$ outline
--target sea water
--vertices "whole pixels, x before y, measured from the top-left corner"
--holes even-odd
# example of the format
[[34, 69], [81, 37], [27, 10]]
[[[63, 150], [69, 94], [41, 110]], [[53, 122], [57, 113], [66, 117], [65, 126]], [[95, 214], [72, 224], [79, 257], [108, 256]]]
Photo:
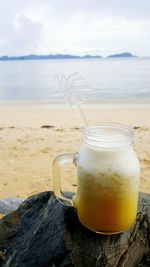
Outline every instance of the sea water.
[[[81, 93], [89, 99], [93, 99], [124, 98], [137, 98], [141, 99], [141, 97], [145, 98], [150, 97], [150, 58], [130, 58], [126, 59], [87, 59], [53, 60], [34, 60], [18, 61], [0, 61], [0, 100], [49, 100], [53, 99], [57, 100], [59, 98], [53, 97], [56, 93], [53, 82], [53, 77], [56, 73], [60, 75], [63, 74], [68, 75], [74, 72], [78, 72], [84, 79], [83, 84], [81, 87]], [[86, 91], [85, 89], [90, 89], [90, 91]]]

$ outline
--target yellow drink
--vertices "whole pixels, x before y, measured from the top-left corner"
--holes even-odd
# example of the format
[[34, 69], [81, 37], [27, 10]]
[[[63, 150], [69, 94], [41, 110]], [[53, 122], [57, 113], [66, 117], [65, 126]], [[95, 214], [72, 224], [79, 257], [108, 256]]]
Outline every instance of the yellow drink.
[[78, 212], [78, 216], [81, 223], [87, 227], [96, 231], [100, 231], [108, 233], [116, 232], [120, 232], [129, 228], [133, 223], [136, 217], [138, 198], [138, 197], [137, 193], [132, 193], [134, 194], [122, 197], [107, 197], [105, 198], [100, 196], [95, 197], [83, 196], [82, 197], [78, 202], [77, 208]]
[[78, 189], [76, 197], [74, 199], [75, 205], [77, 209], [78, 215], [80, 222], [88, 228], [98, 232], [102, 232], [107, 234], [112, 233], [120, 232], [125, 230], [129, 228], [134, 222], [136, 217], [138, 201], [138, 184], [133, 180], [135, 179], [121, 177], [116, 174], [109, 176], [105, 174], [97, 174], [96, 176], [88, 175], [83, 174], [83, 169], [78, 179]]

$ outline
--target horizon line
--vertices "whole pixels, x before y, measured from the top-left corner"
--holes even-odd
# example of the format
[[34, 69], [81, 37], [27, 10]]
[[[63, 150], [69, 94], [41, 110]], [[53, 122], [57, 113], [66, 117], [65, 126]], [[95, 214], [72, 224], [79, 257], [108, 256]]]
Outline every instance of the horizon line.
[[[109, 54], [105, 56], [103, 56], [99, 54], [95, 54], [93, 55], [89, 53], [89, 54], [87, 53], [83, 55], [80, 55], [68, 53], [64, 53], [40, 54], [34, 53], [18, 55], [5, 55], [7, 54], [0, 55], [0, 61], [15, 60], [19, 59], [22, 60], [32, 60], [37, 59], [41, 57], [41, 59], [74, 59], [95, 58], [103, 59], [108, 58], [145, 58], [149, 58], [150, 56], [143, 56], [135, 55], [130, 52], [121, 52], [119, 53], [115, 53]], [[48, 57], [52, 57], [53, 58], [48, 58]], [[38, 58], [33, 58], [36, 57]]]

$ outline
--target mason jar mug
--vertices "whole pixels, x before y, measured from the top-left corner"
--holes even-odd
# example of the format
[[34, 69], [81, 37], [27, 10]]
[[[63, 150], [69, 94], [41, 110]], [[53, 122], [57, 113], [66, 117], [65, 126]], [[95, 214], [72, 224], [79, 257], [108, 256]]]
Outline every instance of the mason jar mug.
[[[127, 230], [134, 222], [136, 217], [138, 201], [138, 199], [140, 168], [139, 161], [133, 148], [133, 130], [125, 125], [116, 123], [100, 123], [96, 125], [90, 125], [83, 130], [83, 140], [80, 149], [78, 153], [61, 155], [54, 160], [53, 167], [53, 176], [54, 192], [58, 200], [65, 204], [74, 206], [77, 210], [79, 220], [84, 226], [97, 233], [110, 234], [118, 233]], [[75, 164], [77, 171], [77, 192], [71, 197], [62, 192], [60, 180], [60, 167], [64, 164]]]

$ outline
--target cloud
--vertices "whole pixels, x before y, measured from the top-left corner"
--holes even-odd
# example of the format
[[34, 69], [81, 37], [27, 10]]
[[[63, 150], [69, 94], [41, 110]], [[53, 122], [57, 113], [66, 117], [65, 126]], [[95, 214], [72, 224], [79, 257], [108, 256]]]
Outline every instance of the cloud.
[[[102, 18], [99, 16], [99, 12], [96, 11], [90, 12], [91, 16], [89, 18], [89, 13], [82, 11], [77, 11], [66, 21], [59, 21], [55, 18], [46, 21], [48, 22], [44, 24], [44, 31], [41, 40], [40, 49], [41, 51], [43, 47], [48, 53], [48, 50], [55, 52], [63, 52], [67, 49], [68, 52], [72, 52], [80, 54], [86, 50], [87, 52], [93, 50], [93, 54], [95, 54], [94, 50], [99, 50], [101, 54], [107, 55], [111, 52], [116, 52], [120, 51], [128, 50], [134, 53], [144, 55], [143, 46], [146, 42], [150, 41], [150, 20], [146, 19], [141, 20], [139, 19], [134, 20], [121, 17], [116, 17], [110, 16]], [[54, 28], [49, 27], [50, 23], [56, 27]], [[148, 46], [146, 52], [150, 54]]]
[[87, 52], [104, 54], [104, 55], [115, 52], [130, 51], [136, 54], [145, 55], [150, 55], [150, 48], [148, 44], [150, 41], [150, 1], [146, 0], [140, 1], [141, 0], [124, 1], [114, 0], [104, 1], [78, 0], [74, 1], [66, 0], [29, 0], [21, 0], [7, 0], [1, 1], [0, 18], [0, 54], [17, 55], [35, 53], [39, 53], [43, 54], [64, 52], [80, 54]]

